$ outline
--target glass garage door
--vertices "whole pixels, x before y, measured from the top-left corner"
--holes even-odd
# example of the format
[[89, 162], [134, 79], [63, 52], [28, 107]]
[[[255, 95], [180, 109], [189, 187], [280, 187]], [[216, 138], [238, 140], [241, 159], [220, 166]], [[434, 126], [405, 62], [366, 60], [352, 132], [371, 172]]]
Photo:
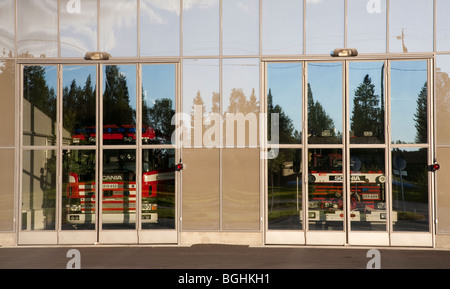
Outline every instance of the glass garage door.
[[22, 121], [21, 228], [19, 235], [19, 244], [83, 244], [106, 243], [177, 243], [177, 237], [175, 220], [176, 210], [177, 175], [175, 171], [176, 149], [171, 143], [172, 126], [171, 119], [177, 108], [176, 91], [177, 64], [136, 64], [80, 65], [74, 64], [52, 65], [23, 65]]
[[[431, 97], [429, 70], [431, 60], [426, 59], [410, 60], [391, 60], [312, 62], [266, 62], [266, 107], [268, 116], [266, 149], [273, 153], [266, 163], [266, 243], [334, 245], [391, 245], [432, 246], [431, 212], [432, 182], [433, 175], [428, 166], [432, 163]], [[273, 114], [278, 116], [278, 140], [271, 136]]]

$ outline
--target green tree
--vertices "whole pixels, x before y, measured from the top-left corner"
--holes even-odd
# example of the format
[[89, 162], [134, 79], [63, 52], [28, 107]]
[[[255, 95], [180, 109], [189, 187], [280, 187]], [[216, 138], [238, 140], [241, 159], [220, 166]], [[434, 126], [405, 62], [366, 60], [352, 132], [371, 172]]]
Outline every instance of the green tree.
[[353, 108], [351, 120], [351, 130], [354, 132], [355, 136], [363, 136], [365, 131], [370, 131], [379, 138], [383, 136], [383, 128], [382, 115], [383, 111], [380, 105], [380, 96], [375, 95], [375, 86], [372, 82], [370, 77], [367, 73], [364, 78], [362, 83], [359, 85], [355, 91], [353, 101]]
[[312, 90], [310, 85], [308, 82], [308, 94], [307, 98], [308, 106], [308, 133], [313, 136], [316, 135], [320, 136], [321, 133], [325, 130], [330, 130], [332, 136], [335, 136], [334, 127], [334, 123], [325, 110], [319, 101], [314, 101]]
[[295, 129], [292, 121], [289, 116], [285, 113], [280, 105], [273, 105], [273, 97], [270, 87], [269, 89], [267, 98], [268, 124], [267, 122], [268, 128], [268, 135], [270, 138], [271, 134], [272, 118], [272, 114], [278, 114], [278, 124], [276, 123], [273, 125], [277, 125], [279, 130], [279, 137], [280, 143], [293, 143], [301, 141], [294, 137], [300, 135]]
[[45, 66], [24, 66], [24, 98], [29, 101], [31, 105], [47, 115], [52, 121], [56, 121], [56, 95], [54, 89], [49, 87], [46, 80], [45, 73]]
[[175, 114], [175, 110], [173, 108], [173, 104], [172, 99], [166, 98], [157, 99], [152, 107], [148, 109], [148, 118], [149, 124], [155, 131], [157, 137], [161, 137], [166, 140], [170, 140], [173, 131], [173, 127], [171, 123], [173, 115]]
[[427, 82], [425, 82], [418, 96], [416, 103], [417, 103], [415, 117], [414, 122], [415, 120], [416, 134], [415, 141], [418, 143], [427, 143], [427, 87]]
[[135, 111], [130, 105], [130, 99], [129, 90], [127, 84], [127, 80], [125, 75], [121, 73], [119, 67], [115, 65], [109, 65], [105, 67], [105, 88], [103, 96], [103, 120], [104, 124], [126, 125], [135, 124]]

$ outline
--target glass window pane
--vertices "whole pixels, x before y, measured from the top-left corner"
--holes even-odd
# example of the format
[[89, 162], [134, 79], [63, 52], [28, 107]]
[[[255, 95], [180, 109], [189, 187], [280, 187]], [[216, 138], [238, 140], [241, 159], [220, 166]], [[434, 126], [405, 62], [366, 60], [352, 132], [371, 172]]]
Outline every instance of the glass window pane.
[[183, 1], [183, 55], [219, 55], [219, 21], [219, 0], [213, 0], [195, 1], [192, 0], [188, 1]]
[[[276, 142], [277, 137], [276, 132], [272, 132], [273, 126], [278, 124], [278, 135], [280, 144], [297, 144], [301, 143], [302, 125], [302, 63], [268, 63], [267, 84], [268, 93], [267, 97], [268, 129], [268, 139], [271, 143]], [[278, 115], [278, 122], [275, 121]]]
[[15, 52], [14, 53], [15, 31], [15, 11], [14, 6], [15, 0], [1, 0], [0, 3], [0, 57], [13, 57]]
[[135, 229], [136, 205], [137, 196], [136, 193], [137, 186], [136, 179], [136, 150], [116, 150], [118, 149], [108, 150], [103, 150], [102, 195], [102, 229]]
[[96, 214], [96, 150], [64, 150], [62, 155], [63, 161], [62, 188], [62, 230], [95, 230]]
[[15, 169], [10, 169], [15, 167], [15, 150], [0, 150], [0, 162], [2, 166], [0, 170], [0, 182], [2, 185], [0, 192], [0, 231], [11, 231], [15, 230], [14, 222], [15, 216], [14, 209], [16, 205], [15, 198]]
[[56, 144], [57, 128], [56, 124], [57, 106], [56, 100], [57, 84], [57, 66], [25, 66], [23, 69], [23, 145], [34, 145], [47, 146]]
[[0, 119], [0, 133], [3, 137], [0, 138], [0, 146], [13, 146], [15, 143], [15, 114], [17, 110], [15, 108], [15, 63], [12, 61], [0, 61], [0, 99], [2, 100], [2, 104], [0, 107], [0, 115], [2, 116]]
[[358, 231], [386, 231], [386, 206], [385, 161], [385, 149], [350, 149], [350, 187], [350, 210], [351, 230]]
[[349, 94], [350, 118], [349, 122], [350, 128], [350, 143], [358, 144], [367, 144], [384, 143], [384, 116], [385, 112], [384, 89], [384, 62], [349, 62]]
[[84, 1], [79, 1], [80, 5], [72, 4], [71, 1], [65, 1], [60, 3], [60, 27], [61, 49], [61, 57], [84, 57], [87, 51], [98, 51], [97, 38], [97, 0], [86, 0]]
[[155, 0], [140, 0], [140, 56], [180, 56], [180, 0], [167, 0], [163, 1]]
[[428, 143], [427, 136], [427, 61], [422, 60], [418, 61], [391, 61], [391, 139], [392, 143]]
[[302, 221], [301, 216], [302, 202], [301, 165], [302, 161], [301, 156], [301, 149], [280, 149], [277, 157], [273, 159], [268, 160], [267, 178], [268, 194], [267, 206], [268, 218], [268, 230], [302, 230]]
[[222, 2], [223, 42], [223, 55], [259, 55], [259, 0], [248, 0], [244, 1], [240, 0], [228, 0]]
[[340, 48], [344, 47], [344, 0], [334, 0], [332, 1], [306, 1], [306, 54], [330, 54], [330, 52], [336, 48]]
[[136, 65], [108, 65], [104, 67], [104, 80], [103, 103], [103, 144], [109, 145], [128, 144], [136, 144]]
[[342, 143], [342, 138], [343, 126], [342, 122], [343, 104], [343, 93], [342, 86], [343, 64], [339, 62], [334, 63], [308, 63], [308, 89], [307, 94], [308, 112], [308, 140], [310, 144], [331, 143]]
[[267, 55], [288, 55], [301, 54], [303, 51], [303, 1], [293, 0], [262, 0], [262, 54]]
[[142, 178], [142, 212], [141, 217], [142, 229], [175, 229], [175, 207], [176, 203], [175, 194], [175, 149], [150, 149], [142, 151], [142, 169], [143, 173]]
[[22, 164], [22, 196], [21, 200], [22, 206], [21, 211], [22, 219], [21, 230], [55, 230], [56, 194], [57, 175], [56, 166], [56, 151], [52, 150], [24, 150]]
[[436, 128], [436, 137], [438, 145], [450, 144], [450, 130], [448, 129], [448, 125], [450, 121], [450, 55], [436, 55], [436, 68], [435, 79], [436, 95], [435, 99], [436, 103], [435, 107], [436, 111], [436, 119], [440, 121], [435, 122]]
[[344, 215], [343, 190], [343, 184], [342, 149], [310, 149], [308, 155], [308, 208], [309, 230], [343, 230]]
[[223, 93], [224, 97], [223, 104], [224, 136], [223, 142], [225, 147], [256, 147], [259, 143], [259, 114], [260, 110], [259, 87], [259, 63], [258, 59], [223, 59]]
[[[216, 130], [218, 126], [211, 117], [216, 117], [220, 111], [219, 66], [219, 61], [215, 59], [206, 59], [202, 60], [185, 60], [183, 66], [183, 112], [189, 119], [183, 125], [187, 126], [188, 133], [183, 138], [183, 146], [188, 147], [192, 146], [197, 147], [207, 146], [210, 147], [215, 147], [220, 144], [220, 131]], [[211, 129], [210, 124], [214, 124]]]
[[392, 178], [392, 199], [393, 214], [392, 219], [394, 227], [394, 231], [429, 231], [429, 207], [428, 184], [427, 157], [427, 149], [423, 148], [417, 149], [393, 149], [392, 154], [393, 175]]
[[63, 144], [83, 145], [96, 144], [96, 139], [96, 66], [63, 66]]
[[450, 11], [450, 1], [444, 0], [437, 0], [436, 3], [436, 51], [450, 51], [450, 19], [448, 16], [448, 11]]
[[17, 1], [18, 19], [17, 49], [19, 57], [58, 57], [58, 13], [57, 9], [58, 5], [57, 0], [34, 1], [35, 0], [23, 0], [21, 1]]
[[259, 187], [260, 177], [259, 164], [260, 160], [259, 156], [260, 152], [259, 149], [224, 149], [222, 153], [222, 180], [223, 184], [222, 191], [222, 204], [223, 230], [236, 230], [240, 229], [245, 230], [258, 230], [260, 222], [260, 201], [259, 197], [260, 193]]
[[347, 15], [348, 19], [347, 28], [347, 47], [357, 48], [359, 53], [382, 53], [386, 52], [386, 0], [370, 1], [352, 0], [348, 0], [348, 8]]
[[172, 119], [175, 115], [176, 93], [176, 66], [173, 64], [156, 64], [152, 65], [142, 65], [142, 126], [143, 124], [142, 133], [143, 133], [142, 140], [143, 144], [172, 144], [171, 138], [175, 128], [172, 124]]
[[99, 29], [100, 41], [100, 46], [99, 50], [108, 52], [111, 56], [116, 57], [137, 56], [137, 4], [136, 0], [100, 0], [100, 25]]
[[182, 199], [182, 230], [218, 230], [220, 227], [220, 153], [219, 149], [183, 149], [183, 163], [187, 164], [183, 170], [182, 179], [183, 184]]
[[389, 44], [389, 48], [390, 52], [424, 52], [433, 51], [433, 1], [425, 0], [390, 0], [389, 25], [389, 33], [390, 37]]

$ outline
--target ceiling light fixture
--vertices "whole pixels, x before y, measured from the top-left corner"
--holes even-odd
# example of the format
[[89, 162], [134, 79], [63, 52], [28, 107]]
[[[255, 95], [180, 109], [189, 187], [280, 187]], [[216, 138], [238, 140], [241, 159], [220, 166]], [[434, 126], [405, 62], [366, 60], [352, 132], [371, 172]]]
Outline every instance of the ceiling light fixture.
[[111, 56], [111, 55], [106, 52], [87, 52], [85, 56], [85, 60], [109, 60]]
[[331, 52], [331, 56], [334, 57], [353, 57], [358, 55], [358, 52], [356, 48], [337, 48]]

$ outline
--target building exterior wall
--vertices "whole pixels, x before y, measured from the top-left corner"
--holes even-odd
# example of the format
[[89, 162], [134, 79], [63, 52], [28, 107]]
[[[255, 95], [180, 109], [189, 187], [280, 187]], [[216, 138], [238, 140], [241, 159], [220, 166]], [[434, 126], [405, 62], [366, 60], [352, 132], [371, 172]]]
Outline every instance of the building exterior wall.
[[[448, 120], [450, 109], [450, 21], [447, 16], [450, 6], [447, 0], [328, 0], [320, 1], [298, 0], [79, 0], [0, 0], [0, 131], [2, 136], [0, 140], [0, 245], [17, 245], [17, 235], [23, 226], [18, 220], [27, 204], [19, 203], [21, 191], [30, 184], [39, 185], [37, 181], [24, 182], [22, 170], [40, 170], [22, 165], [28, 155], [21, 152], [21, 130], [27, 130], [28, 104], [21, 105], [22, 90], [20, 65], [28, 63], [40, 64], [69, 62], [90, 63], [82, 59], [88, 51], [107, 51], [111, 56], [111, 62], [172, 62], [180, 65], [178, 87], [182, 102], [181, 112], [193, 113], [192, 105], [198, 92], [204, 98], [208, 110], [213, 110], [215, 101], [221, 114], [233, 108], [231, 104], [238, 99], [240, 91], [249, 100], [253, 95], [258, 106], [253, 112], [260, 113], [265, 96], [264, 62], [271, 60], [284, 60], [327, 59], [334, 48], [357, 48], [360, 57], [384, 60], [399, 57], [432, 58], [432, 68], [434, 109], [432, 149], [441, 168], [435, 173], [432, 211], [436, 247], [450, 247], [450, 195], [447, 177], [450, 165], [450, 129]], [[185, 151], [187, 165], [182, 197], [178, 208], [183, 217], [179, 230], [181, 243], [225, 243], [264, 244], [266, 206], [263, 164], [259, 157], [260, 142], [254, 148], [247, 142], [243, 148], [231, 148], [209, 149], [202, 143]], [[197, 190], [198, 182], [206, 182], [202, 190]], [[44, 127], [42, 133], [49, 133], [50, 124]], [[191, 171], [197, 166], [204, 175]], [[234, 112], [244, 111], [242, 107], [236, 107]], [[43, 201], [37, 199], [34, 206]], [[239, 168], [243, 173], [235, 173]]]

